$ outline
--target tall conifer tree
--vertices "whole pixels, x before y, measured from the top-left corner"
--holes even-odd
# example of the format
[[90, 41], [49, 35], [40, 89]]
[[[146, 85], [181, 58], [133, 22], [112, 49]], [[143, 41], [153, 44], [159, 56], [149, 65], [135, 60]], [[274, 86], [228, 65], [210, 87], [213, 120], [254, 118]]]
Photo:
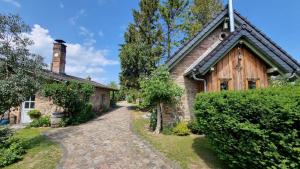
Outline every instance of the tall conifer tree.
[[121, 64], [122, 70], [120, 74], [121, 84], [127, 89], [132, 89], [139, 90], [139, 79], [141, 76], [148, 75], [157, 67], [162, 56], [163, 51], [162, 42], [162, 30], [161, 26], [159, 22], [159, 0], [141, 0], [139, 4], [139, 10], [133, 10], [134, 22], [130, 24], [125, 35], [125, 43], [121, 45], [120, 54]]
[[160, 12], [162, 19], [164, 23], [164, 48], [166, 53], [167, 59], [170, 58], [173, 48], [179, 45], [182, 25], [184, 22], [184, 14], [188, 5], [188, 0], [164, 0], [161, 5], [160, 8]]
[[210, 21], [213, 17], [215, 15], [219, 12], [220, 12], [223, 6], [221, 0], [193, 0], [189, 7], [188, 13], [186, 15], [184, 30], [185, 34], [186, 34], [186, 38], [189, 38], [193, 36], [202, 29], [202, 27]]

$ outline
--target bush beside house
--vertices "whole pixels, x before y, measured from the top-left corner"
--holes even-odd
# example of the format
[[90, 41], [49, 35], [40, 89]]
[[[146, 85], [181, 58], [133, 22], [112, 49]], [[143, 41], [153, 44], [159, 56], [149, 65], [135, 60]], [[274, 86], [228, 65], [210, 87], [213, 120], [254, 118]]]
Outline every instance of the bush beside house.
[[300, 130], [300, 86], [289, 86], [287, 87], [281, 87], [258, 90], [254, 90], [237, 92], [228, 92], [201, 94], [198, 95], [195, 102], [195, 115], [201, 129], [209, 140], [221, 159], [227, 162], [233, 168], [300, 168], [300, 138], [299, 134]]
[[168, 73], [167, 68], [162, 66], [153, 71], [149, 77], [144, 78], [140, 81], [142, 101], [142, 107], [149, 107], [156, 110], [156, 121], [157, 121], [154, 133], [159, 134], [162, 128], [162, 113], [164, 113], [163, 106], [163, 104], [175, 104], [178, 99], [182, 94], [183, 90], [171, 80], [169, 72]]
[[9, 128], [5, 128], [1, 127], [0, 130], [0, 168], [6, 166], [7, 166], [23, 158], [23, 154], [25, 154], [25, 145], [24, 141], [21, 140], [13, 137], [13, 132]]
[[89, 100], [95, 89], [92, 85], [85, 83], [80, 83], [72, 81], [71, 82], [61, 83], [53, 83], [44, 85], [43, 89], [42, 89], [44, 97], [49, 97], [53, 102], [55, 104], [63, 108], [64, 109], [64, 113], [67, 115], [61, 123], [61, 126], [71, 125], [75, 125], [86, 122], [87, 121], [91, 119], [96, 115], [93, 111], [93, 106], [89, 101]]

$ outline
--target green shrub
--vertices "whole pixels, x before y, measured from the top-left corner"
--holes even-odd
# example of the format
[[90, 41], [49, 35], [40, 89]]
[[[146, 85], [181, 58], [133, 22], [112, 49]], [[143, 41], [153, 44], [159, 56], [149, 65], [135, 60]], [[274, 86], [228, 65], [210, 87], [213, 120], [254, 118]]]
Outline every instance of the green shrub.
[[166, 135], [170, 135], [175, 134], [173, 132], [173, 128], [171, 127], [163, 127], [162, 132], [162, 134]]
[[192, 119], [194, 120], [189, 121], [187, 125], [190, 131], [194, 134], [200, 135], [204, 133], [203, 132], [201, 127], [197, 121], [198, 120]]
[[156, 109], [152, 109], [151, 111], [150, 122], [150, 126], [149, 126], [152, 131], [154, 131], [156, 127], [157, 123], [157, 114]]
[[37, 119], [34, 119], [29, 125], [28, 127], [49, 127], [51, 126], [50, 117], [48, 116], [43, 116]]
[[13, 133], [10, 129], [6, 128], [0, 128], [0, 143], [1, 141], [0, 148], [0, 168], [11, 164], [21, 159], [22, 159], [23, 155], [25, 152], [25, 145], [23, 140], [17, 139], [13, 137]]
[[173, 133], [179, 136], [184, 136], [189, 135], [189, 130], [187, 126], [187, 123], [185, 122], [179, 122], [173, 129]]
[[228, 163], [231, 168], [285, 168], [300, 168], [300, 138], [299, 134], [300, 130], [300, 86], [288, 86], [283, 87], [255, 90], [235, 92], [230, 91], [218, 93], [199, 94], [196, 98], [195, 105], [195, 113], [200, 127], [210, 141], [213, 147], [221, 159]]
[[132, 95], [128, 95], [126, 98], [126, 101], [129, 103], [133, 103], [133, 96]]
[[0, 147], [5, 144], [5, 143], [13, 134], [12, 130], [6, 127], [0, 127]]
[[109, 107], [105, 105], [103, 105], [102, 108], [102, 113], [105, 113], [109, 111]]
[[69, 81], [64, 83], [59, 83], [45, 84], [42, 89], [42, 92], [43, 96], [48, 97], [57, 105], [63, 108], [67, 114], [75, 115], [82, 112], [85, 107], [86, 104], [88, 104], [89, 100], [93, 93], [94, 93], [95, 89], [90, 83], [80, 83], [73, 81]]
[[63, 127], [70, 125], [76, 125], [87, 122], [95, 117], [95, 114], [92, 109], [93, 109], [93, 105], [90, 103], [87, 104], [80, 108], [81, 110], [81, 111], [75, 114], [70, 117], [66, 117], [61, 121], [60, 126]]
[[67, 117], [65, 117], [60, 121], [59, 126], [60, 127], [65, 127], [72, 124], [71, 122], [71, 118]]
[[0, 148], [0, 167], [2, 167], [7, 166], [20, 160], [24, 157], [23, 156], [26, 152], [24, 148], [24, 142], [18, 139], [12, 138], [11, 138], [6, 142], [5, 147]]
[[38, 110], [31, 110], [27, 113], [31, 119], [37, 119], [41, 117], [41, 112]]

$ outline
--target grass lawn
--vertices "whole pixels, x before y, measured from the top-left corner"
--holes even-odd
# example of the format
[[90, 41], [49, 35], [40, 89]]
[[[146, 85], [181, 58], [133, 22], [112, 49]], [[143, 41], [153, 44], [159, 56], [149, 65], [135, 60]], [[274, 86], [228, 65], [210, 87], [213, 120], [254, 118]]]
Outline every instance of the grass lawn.
[[151, 144], [159, 151], [166, 155], [166, 157], [172, 160], [177, 162], [182, 168], [187, 169], [187, 168], [192, 169], [208, 169], [219, 169], [226, 168], [217, 158], [215, 153], [212, 150], [206, 138], [202, 136], [198, 136], [194, 135], [186, 136], [164, 135], [163, 134], [157, 135], [152, 134], [147, 128], [149, 125], [149, 120], [142, 118], [143, 112], [133, 111], [133, 130], [143, 138]]
[[3, 168], [6, 169], [55, 169], [58, 163], [61, 158], [62, 151], [61, 150], [59, 144], [56, 143], [42, 136], [41, 133], [47, 130], [49, 130], [49, 128], [31, 128], [29, 129], [22, 129], [18, 131], [17, 132], [15, 136], [16, 137], [30, 141], [29, 148], [24, 156], [23, 160]]

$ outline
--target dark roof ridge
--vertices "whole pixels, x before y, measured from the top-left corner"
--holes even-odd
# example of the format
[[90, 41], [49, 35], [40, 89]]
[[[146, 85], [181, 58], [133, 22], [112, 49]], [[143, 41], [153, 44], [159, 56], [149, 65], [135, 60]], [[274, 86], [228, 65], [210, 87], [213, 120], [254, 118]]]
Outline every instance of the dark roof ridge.
[[[249, 34], [253, 36], [255, 38], [261, 43], [269, 50], [274, 53], [273, 54], [273, 55], [278, 57], [280, 60], [284, 61], [287, 65], [291, 66], [291, 65], [287, 63], [284, 59], [272, 51], [270, 46], [264, 43], [264, 41], [259, 40], [253, 31], [247, 27], [239, 27], [236, 31], [232, 33], [228, 36], [226, 40], [225, 40], [220, 44], [208, 55], [197, 65], [194, 67], [197, 68], [199, 71], [199, 69], [203, 72], [200, 73], [204, 73], [206, 70], [205, 68], [200, 69], [202, 65], [203, 66], [205, 64], [210, 65], [208, 64], [212, 64], [212, 63], [211, 58], [215, 55], [222, 50], [224, 50], [224, 46], [230, 47], [230, 45], [228, 43], [233, 40], [233, 38], [237, 39], [237, 40], [241, 37], [247, 35], [243, 35], [243, 31], [245, 31]], [[209, 60], [211, 63], [207, 64], [207, 63]], [[188, 73], [187, 73], [188, 75], [191, 71]], [[273, 60], [275, 59], [273, 58], [272, 58]], [[270, 57], [272, 57], [271, 55]], [[292, 66], [291, 68], [293, 68]], [[239, 35], [240, 34], [242, 35]]]
[[[165, 63], [167, 63], [171, 61], [187, 44], [196, 39], [199, 35], [201, 33], [209, 27], [215, 19], [225, 14], [223, 14], [226, 10], [225, 16], [227, 13], [228, 8], [226, 4], [226, 7], [225, 7], [218, 13], [214, 15], [208, 23], [203, 26], [201, 30], [197, 31], [199, 32], [197, 33], [190, 38], [185, 41], [181, 46], [181, 47], [176, 50], [171, 57], [167, 59]], [[208, 29], [205, 33], [210, 30]]]
[[53, 72], [49, 70], [44, 70], [46, 74], [50, 76], [50, 77], [55, 79], [61, 81], [61, 80], [70, 81], [74, 80], [80, 82], [85, 82], [89, 83], [94, 86], [100, 88], [102, 88], [112, 90], [117, 90], [119, 89], [115, 89], [102, 84], [91, 80], [90, 82], [90, 80], [78, 77], [66, 74], [61, 74]]
[[275, 47], [281, 52], [287, 56], [292, 60], [300, 67], [300, 63], [295, 59], [281, 47], [269, 37], [260, 29], [253, 24], [245, 17], [241, 15], [238, 11], [234, 10], [235, 14], [245, 21], [246, 23], [259, 33], [266, 39]]

